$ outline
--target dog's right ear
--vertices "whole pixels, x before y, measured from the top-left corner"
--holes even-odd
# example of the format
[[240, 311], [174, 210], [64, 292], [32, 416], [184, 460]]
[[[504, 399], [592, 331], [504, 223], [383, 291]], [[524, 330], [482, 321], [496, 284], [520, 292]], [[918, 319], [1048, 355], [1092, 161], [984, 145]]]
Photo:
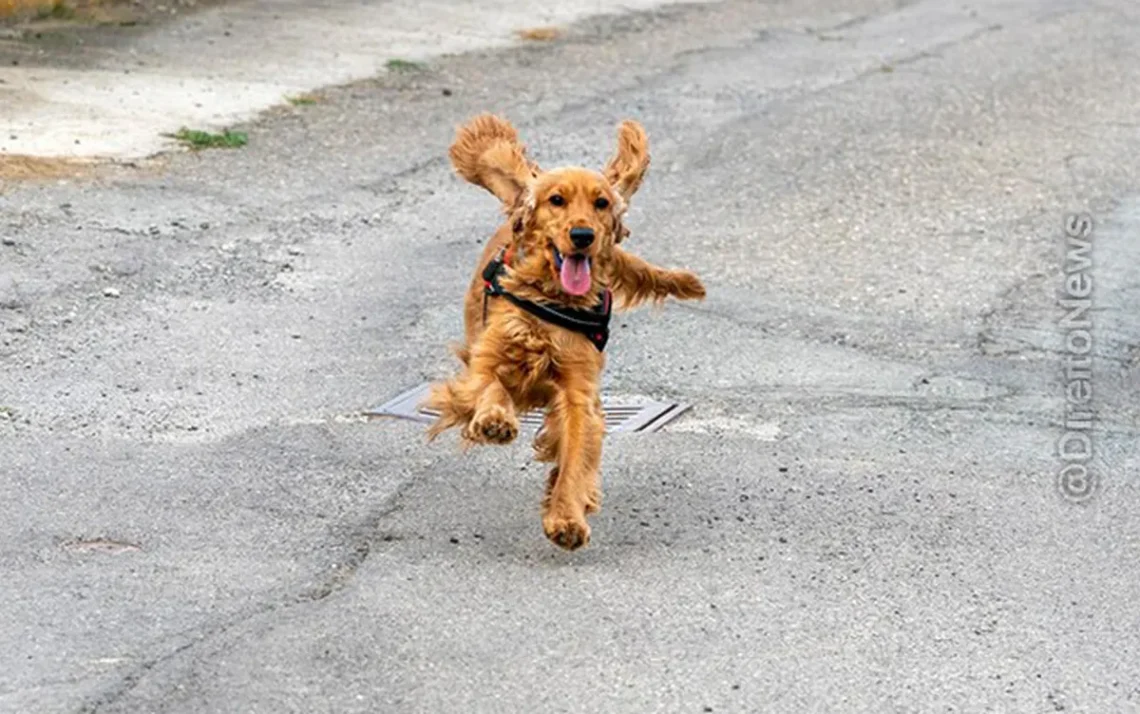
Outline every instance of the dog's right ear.
[[520, 143], [515, 129], [509, 122], [490, 114], [483, 114], [474, 118], [458, 130], [455, 141], [450, 148], [449, 155], [458, 174], [468, 181], [484, 188], [500, 199], [506, 207], [516, 206], [523, 195], [529, 182], [538, 174], [539, 168], [527, 158], [525, 146]]

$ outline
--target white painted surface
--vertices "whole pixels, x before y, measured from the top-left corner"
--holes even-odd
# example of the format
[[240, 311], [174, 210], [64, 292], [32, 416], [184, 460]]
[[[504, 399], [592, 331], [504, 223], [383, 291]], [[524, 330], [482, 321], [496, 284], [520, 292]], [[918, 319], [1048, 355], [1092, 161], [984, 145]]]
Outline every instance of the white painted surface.
[[400, 0], [323, 3], [317, 7], [305, 0], [267, 0], [216, 8], [176, 20], [138, 38], [81, 70], [16, 66], [0, 67], [0, 153], [62, 157], [140, 158], [172, 147], [172, 141], [162, 136], [183, 126], [215, 130], [252, 117], [292, 95], [381, 74], [390, 58], [425, 62], [436, 56], [515, 44], [519, 29], [551, 25], [561, 26], [591, 15], [645, 10], [675, 0], [625, 0], [619, 3], [590, 0], [563, 0], [555, 4], [534, 0], [478, 0], [463, 2]]

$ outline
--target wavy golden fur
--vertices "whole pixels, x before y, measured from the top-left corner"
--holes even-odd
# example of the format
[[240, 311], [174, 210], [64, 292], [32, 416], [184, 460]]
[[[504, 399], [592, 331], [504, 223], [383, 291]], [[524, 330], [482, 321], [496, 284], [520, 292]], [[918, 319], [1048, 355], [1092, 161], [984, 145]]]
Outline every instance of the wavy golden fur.
[[[617, 245], [629, 233], [621, 221], [649, 166], [648, 138], [639, 123], [625, 120], [618, 129], [618, 148], [601, 172], [575, 167], [543, 171], [528, 157], [515, 129], [503, 119], [487, 114], [476, 117], [459, 129], [449, 154], [458, 175], [496, 195], [508, 217], [483, 250], [465, 298], [465, 343], [456, 350], [464, 366], [457, 377], [434, 385], [425, 405], [441, 413], [429, 430], [429, 439], [452, 427], [460, 427], [465, 444], [511, 442], [519, 432], [518, 414], [533, 409], [545, 409], [545, 421], [533, 444], [538, 460], [553, 463], [542, 504], [542, 524], [547, 537], [562, 548], [575, 549], [588, 543], [591, 532], [585, 516], [600, 509], [599, 471], [604, 424], [598, 387], [605, 357], [585, 336], [544, 322], [503, 299], [484, 299], [483, 269], [501, 250], [511, 257], [500, 283], [507, 291], [528, 300], [581, 308], [597, 306], [603, 288], [609, 287], [619, 307], [627, 309], [649, 300], [704, 298], [705, 288], [693, 272], [655, 267]], [[591, 241], [584, 245], [582, 232], [591, 232]]]

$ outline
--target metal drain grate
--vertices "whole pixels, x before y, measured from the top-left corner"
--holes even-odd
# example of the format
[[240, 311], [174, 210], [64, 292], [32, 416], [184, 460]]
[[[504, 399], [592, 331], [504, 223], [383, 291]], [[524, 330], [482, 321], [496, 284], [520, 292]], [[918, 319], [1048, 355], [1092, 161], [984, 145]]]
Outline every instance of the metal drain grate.
[[[607, 433], [622, 432], [651, 432], [656, 431], [689, 409], [688, 404], [668, 403], [645, 400], [629, 401], [608, 398], [603, 395], [603, 408]], [[365, 415], [372, 417], [396, 417], [424, 423], [431, 423], [439, 414], [433, 410], [419, 409], [418, 406], [426, 397], [431, 384], [424, 383], [397, 396], [382, 405], [365, 411]], [[543, 424], [543, 413], [531, 410], [520, 417], [521, 426], [537, 428]]]

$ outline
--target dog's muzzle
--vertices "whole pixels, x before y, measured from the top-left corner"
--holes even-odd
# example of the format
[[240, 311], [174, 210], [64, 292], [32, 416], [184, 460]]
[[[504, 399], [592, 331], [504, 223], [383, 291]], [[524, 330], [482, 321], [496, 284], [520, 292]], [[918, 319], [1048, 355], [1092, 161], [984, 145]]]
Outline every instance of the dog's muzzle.
[[593, 229], [586, 227], [576, 227], [569, 230], [569, 236], [574, 246], [578, 249], [585, 249], [594, 242], [595, 236]]

